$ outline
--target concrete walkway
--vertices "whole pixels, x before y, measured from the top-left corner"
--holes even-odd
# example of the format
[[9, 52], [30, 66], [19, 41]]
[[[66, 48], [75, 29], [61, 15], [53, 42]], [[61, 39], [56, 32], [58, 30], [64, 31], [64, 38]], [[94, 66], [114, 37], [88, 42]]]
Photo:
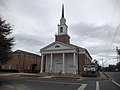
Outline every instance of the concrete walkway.
[[39, 77], [42, 78], [51, 78], [55, 76], [45, 76], [43, 77]]
[[100, 78], [104, 80], [106, 80], [110, 79], [110, 78], [106, 76], [104, 72], [100, 72]]
[[[39, 74], [29, 73], [0, 73], [0, 76], [17, 76], [24, 75], [28, 76], [26, 75], [30, 76], [29, 75], [31, 76], [34, 75], [32, 76], [37, 75], [39, 78], [51, 78], [55, 76], [46, 76], [40, 77], [42, 76], [39, 77]], [[95, 78], [97, 79], [108, 80], [110, 78], [108, 77], [103, 73], [105, 72], [100, 72], [100, 77]], [[90, 78], [92, 77], [87, 77]]]
[[29, 73], [0, 73], [0, 76], [5, 76], [18, 75], [35, 75], [37, 74]]

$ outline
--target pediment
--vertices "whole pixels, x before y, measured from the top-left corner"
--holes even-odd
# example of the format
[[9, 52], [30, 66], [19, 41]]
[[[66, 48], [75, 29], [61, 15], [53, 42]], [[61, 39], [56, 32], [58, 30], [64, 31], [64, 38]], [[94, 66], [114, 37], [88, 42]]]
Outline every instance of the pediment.
[[69, 50], [76, 49], [76, 48], [68, 44], [66, 44], [59, 42], [54, 42], [41, 49], [41, 51], [47, 51], [60, 50]]

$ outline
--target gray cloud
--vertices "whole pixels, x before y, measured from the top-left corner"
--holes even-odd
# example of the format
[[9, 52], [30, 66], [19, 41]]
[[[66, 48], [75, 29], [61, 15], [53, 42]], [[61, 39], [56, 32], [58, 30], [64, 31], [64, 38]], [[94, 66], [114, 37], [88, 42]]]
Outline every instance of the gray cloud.
[[[118, 1], [113, 20], [112, 24], [111, 25], [112, 14], [114, 6], [114, 2], [110, 0], [75, 0], [77, 1], [71, 0], [61, 0], [63, 1], [49, 0], [48, 1], [44, 0], [0, 0], [0, 15], [10, 23], [14, 25], [13, 29], [13, 37], [14, 35], [16, 42], [15, 40], [16, 45], [15, 45], [14, 49], [21, 49], [26, 50], [32, 52], [38, 52], [40, 48], [41, 48], [50, 43], [54, 41], [54, 35], [56, 31], [57, 33], [57, 25], [61, 16], [61, 4], [65, 2], [65, 17], [67, 21], [67, 24], [69, 28], [68, 30], [71, 37], [71, 43], [75, 44], [88, 49], [89, 52], [91, 53], [92, 57], [97, 59], [102, 58], [102, 57], [107, 58], [106, 56], [109, 50], [109, 58], [110, 57], [111, 58], [115, 56], [115, 48], [116, 46], [120, 47], [120, 40], [119, 33], [120, 35], [120, 31], [119, 29], [111, 48], [110, 50], [110, 46], [111, 42], [115, 34], [116, 29], [119, 23], [120, 18], [119, 16], [120, 12], [119, 9], [120, 4], [119, 0]], [[114, 63], [115, 58], [112, 60], [108, 63]]]
[[5, 0], [0, 0], [0, 6], [5, 6]]
[[49, 41], [47, 41], [51, 39], [48, 37], [45, 38], [44, 36], [44, 38], [38, 35], [23, 33], [16, 33], [18, 34], [14, 34], [15, 38], [15, 45], [14, 50], [20, 48], [18, 49], [22, 49], [25, 50], [23, 49], [34, 52], [39, 52], [39, 49], [43, 47], [41, 46], [45, 46], [46, 42], [48, 45]]
[[[96, 26], [92, 24], [80, 23], [77, 24], [70, 27], [72, 29], [69, 31], [77, 36], [87, 37], [88, 39], [88, 37], [100, 39], [101, 40], [106, 38], [108, 34], [109, 31], [114, 29], [108, 25], [100, 26]], [[112, 34], [113, 33], [110, 33], [110, 37]]]
[[[90, 52], [93, 57], [95, 58], [97, 54], [98, 59], [101, 58], [105, 58], [105, 60], [107, 56], [107, 58], [109, 57], [113, 59], [114, 61], [113, 57], [116, 57], [116, 46], [120, 46], [118, 43], [119, 41], [120, 43], [120, 36], [119, 38], [120, 31], [118, 30], [117, 34], [114, 40], [114, 42], [113, 39], [115, 34], [117, 30], [117, 27], [114, 28], [109, 26], [110, 25], [97, 26], [89, 24], [83, 23], [80, 23], [76, 24], [70, 27], [70, 30], [69, 30], [72, 36], [74, 42], [72, 43], [75, 43], [80, 46], [87, 48]], [[113, 43], [111, 42], [113, 41]]]

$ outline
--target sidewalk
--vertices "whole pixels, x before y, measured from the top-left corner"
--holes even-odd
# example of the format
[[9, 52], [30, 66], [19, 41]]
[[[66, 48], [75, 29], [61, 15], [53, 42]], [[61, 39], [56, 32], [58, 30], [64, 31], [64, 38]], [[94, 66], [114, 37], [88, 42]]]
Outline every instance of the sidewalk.
[[18, 75], [35, 75], [37, 74], [29, 73], [0, 73], [0, 76], [5, 76]]
[[100, 78], [104, 80], [108, 80], [110, 78], [106, 76], [104, 72], [100, 72]]
[[109, 76], [108, 78], [103, 72], [99, 72], [100, 74], [100, 76], [96, 77], [83, 77], [82, 81], [83, 80], [109, 80]]
[[[10, 77], [8, 76], [15, 76], [13, 78], [18, 78], [23, 76], [24, 77], [32, 77], [43, 78], [47, 78], [45, 79], [49, 78], [47, 79], [52, 78], [56, 76], [50, 76], [46, 75], [42, 76], [40, 74], [28, 73], [0, 73], [0, 77], [1, 79], [6, 77], [6, 76], [9, 77], [9, 79], [11, 79], [13, 77]], [[100, 76], [98, 77], [81, 77], [80, 81], [81, 80], [83, 80], [81, 79], [85, 80], [89, 79], [87, 80], [91, 79], [92, 81], [92, 79], [96, 80], [100, 79], [98, 80], [107, 80], [111, 79], [107, 76], [106, 76], [104, 72], [100, 72]]]

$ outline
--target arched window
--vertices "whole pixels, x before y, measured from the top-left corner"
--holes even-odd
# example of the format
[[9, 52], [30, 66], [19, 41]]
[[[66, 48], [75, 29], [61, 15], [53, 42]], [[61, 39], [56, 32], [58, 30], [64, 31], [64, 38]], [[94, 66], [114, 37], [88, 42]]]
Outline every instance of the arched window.
[[56, 45], [55, 48], [60, 48], [60, 46], [58, 45]]
[[63, 31], [63, 27], [60, 27], [60, 33], [64, 32]]

